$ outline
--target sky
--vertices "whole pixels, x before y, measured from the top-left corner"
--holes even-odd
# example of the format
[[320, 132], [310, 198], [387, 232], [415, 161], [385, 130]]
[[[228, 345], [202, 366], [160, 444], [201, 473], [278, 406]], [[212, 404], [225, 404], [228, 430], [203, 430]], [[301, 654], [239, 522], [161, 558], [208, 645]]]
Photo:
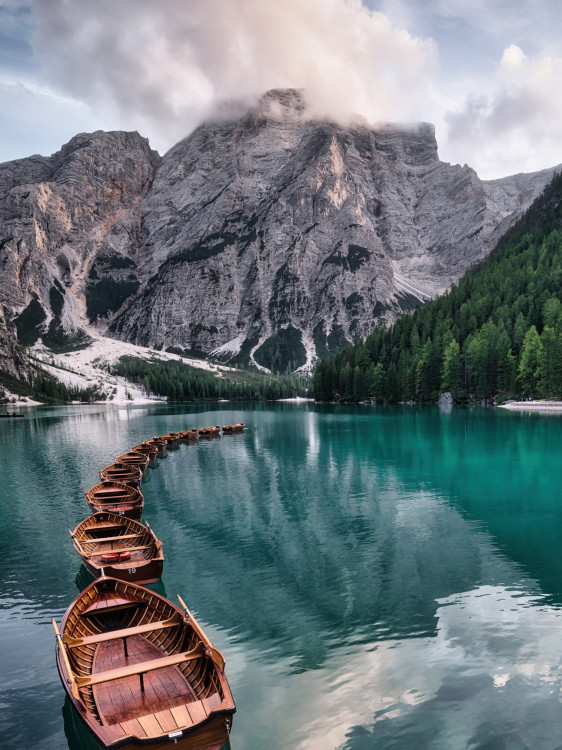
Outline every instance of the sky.
[[559, 93], [562, 76], [562, 3], [553, 0], [0, 0], [0, 161], [55, 152], [76, 133], [98, 130], [138, 130], [162, 154], [217, 110], [224, 116], [233, 100], [250, 106], [267, 89], [281, 87], [305, 88], [311, 117], [326, 117], [345, 123], [358, 114], [374, 125], [381, 122], [434, 122], [441, 160], [472, 166], [485, 180], [562, 164], [562, 98]]

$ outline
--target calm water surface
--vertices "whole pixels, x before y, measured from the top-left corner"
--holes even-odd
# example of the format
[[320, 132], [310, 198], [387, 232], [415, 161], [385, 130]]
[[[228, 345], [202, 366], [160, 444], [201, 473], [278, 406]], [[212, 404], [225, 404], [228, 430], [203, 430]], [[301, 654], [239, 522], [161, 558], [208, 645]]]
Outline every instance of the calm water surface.
[[154, 588], [172, 599], [180, 592], [227, 659], [227, 673], [238, 708], [232, 736], [232, 750], [351, 750], [491, 748], [562, 748], [562, 502], [562, 418], [499, 412], [405, 408], [333, 407], [288, 404], [125, 408], [99, 406], [33, 409], [22, 420], [0, 420], [0, 538], [0, 747], [89, 750], [91, 743], [69, 708], [56, 671], [51, 616], [60, 620], [68, 604], [91, 579], [72, 550], [68, 531], [88, 514], [82, 491], [99, 481], [97, 471], [127, 449], [157, 434], [193, 426], [246, 421], [246, 433], [173, 449], [147, 474], [145, 516], [164, 543], [164, 577]]

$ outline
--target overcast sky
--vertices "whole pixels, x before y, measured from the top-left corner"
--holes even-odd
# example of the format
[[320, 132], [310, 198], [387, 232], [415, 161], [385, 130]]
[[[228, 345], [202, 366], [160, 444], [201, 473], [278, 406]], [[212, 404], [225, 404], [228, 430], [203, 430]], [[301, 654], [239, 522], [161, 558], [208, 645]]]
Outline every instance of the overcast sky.
[[433, 122], [436, 126], [440, 157], [452, 163], [469, 164], [485, 179], [549, 167], [562, 162], [562, 4], [555, 0], [269, 0], [0, 0], [0, 162], [37, 153], [51, 154], [78, 132], [106, 129], [138, 130], [162, 154], [219, 106], [232, 99], [251, 101], [269, 88], [285, 86], [305, 87], [313, 114], [345, 121], [352, 113], [363, 115], [370, 122]]

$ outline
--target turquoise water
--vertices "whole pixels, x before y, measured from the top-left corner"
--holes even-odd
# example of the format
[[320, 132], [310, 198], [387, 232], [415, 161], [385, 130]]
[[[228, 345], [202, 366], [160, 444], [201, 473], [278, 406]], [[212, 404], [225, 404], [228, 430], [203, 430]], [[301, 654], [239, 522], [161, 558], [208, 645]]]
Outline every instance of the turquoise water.
[[238, 709], [232, 733], [232, 750], [300, 750], [418, 748], [554, 749], [562, 747], [562, 588], [561, 417], [458, 409], [447, 415], [430, 408], [319, 407], [291, 404], [237, 406], [229, 403], [205, 406], [130, 408], [97, 406], [33, 409], [21, 420], [1, 420], [0, 543], [0, 747], [78, 750], [93, 747], [66, 702], [55, 665], [51, 616], [60, 620], [71, 599], [91, 580], [74, 553], [67, 532], [88, 514], [82, 491], [98, 481], [97, 472], [125, 450], [156, 434], [193, 426], [246, 421], [247, 432], [172, 449], [147, 475], [145, 516], [164, 543], [164, 577], [155, 589], [171, 598], [181, 594], [227, 659], [227, 672]]

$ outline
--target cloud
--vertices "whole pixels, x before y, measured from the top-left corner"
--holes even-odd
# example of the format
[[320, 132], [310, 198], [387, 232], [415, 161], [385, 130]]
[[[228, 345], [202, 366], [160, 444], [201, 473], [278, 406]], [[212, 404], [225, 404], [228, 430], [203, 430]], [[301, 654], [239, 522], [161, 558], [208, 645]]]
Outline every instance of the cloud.
[[191, 130], [221, 102], [232, 99], [251, 101], [272, 87], [304, 87], [314, 112], [341, 119], [355, 112], [372, 121], [420, 120], [432, 95], [430, 80], [437, 59], [433, 41], [414, 37], [404, 30], [395, 28], [384, 14], [371, 11], [358, 0], [165, 0], [156, 4], [151, 0], [35, 0], [33, 17], [36, 28], [34, 46], [43, 62], [48, 82], [65, 94], [86, 102], [103, 112], [112, 112], [121, 127], [141, 130], [162, 151]]
[[468, 95], [460, 106], [449, 111], [444, 117], [448, 129], [447, 140], [442, 150], [445, 155], [463, 153], [464, 159], [484, 177], [494, 177], [516, 171], [530, 171], [553, 166], [562, 161], [562, 142], [560, 136], [562, 117], [562, 103], [557, 93], [562, 74], [562, 58], [550, 56], [527, 56], [521, 48], [513, 44], [506, 47], [494, 76], [487, 82], [482, 82], [482, 93]]

